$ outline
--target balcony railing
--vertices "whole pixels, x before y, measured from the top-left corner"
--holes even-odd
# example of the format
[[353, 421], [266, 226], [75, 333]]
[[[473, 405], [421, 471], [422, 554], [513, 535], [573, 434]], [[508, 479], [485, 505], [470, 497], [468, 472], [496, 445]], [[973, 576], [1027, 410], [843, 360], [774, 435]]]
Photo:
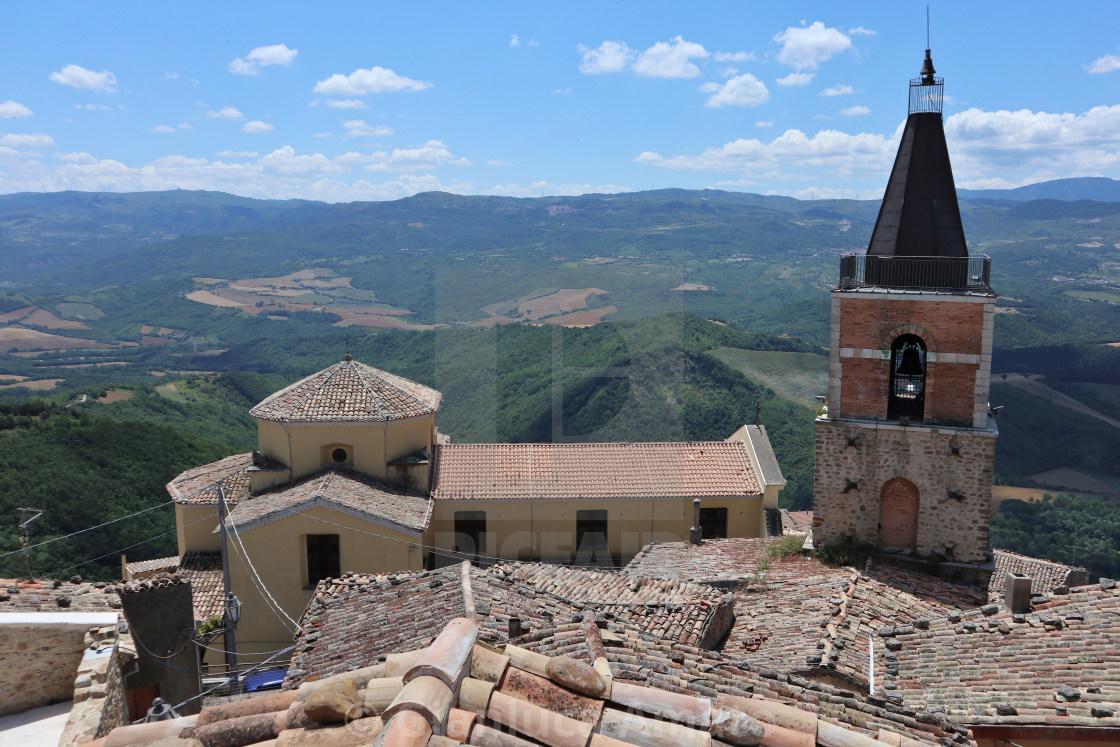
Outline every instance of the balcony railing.
[[865, 287], [883, 287], [905, 289], [966, 291], [991, 292], [990, 281], [990, 258], [985, 255], [965, 257], [902, 257], [859, 254], [849, 254], [841, 257], [839, 288], [843, 291]]

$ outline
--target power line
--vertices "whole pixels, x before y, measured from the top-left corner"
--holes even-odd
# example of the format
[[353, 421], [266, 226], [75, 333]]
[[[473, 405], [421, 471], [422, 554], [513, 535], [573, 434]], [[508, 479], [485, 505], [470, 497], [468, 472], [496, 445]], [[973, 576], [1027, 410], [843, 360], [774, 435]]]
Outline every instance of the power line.
[[134, 517], [155, 509], [160, 508], [174, 502], [172, 499], [168, 501], [116, 519], [111, 520], [95, 526], [85, 528], [66, 535], [53, 538], [19, 550], [14, 550], [0, 554], [0, 559], [19, 553], [33, 549], [86, 532], [101, 528], [108, 525]]
[[[266, 599], [266, 604], [270, 602], [274, 610], [279, 612], [293, 627], [291, 632], [295, 633], [299, 631], [299, 624], [289, 616], [272, 596], [257, 572], [241, 539], [237, 527], [236, 522], [230, 520], [236, 544], [240, 547], [242, 559], [246, 562], [251, 573], [251, 579], [258, 590], [262, 592]], [[279, 620], [283, 623], [283, 619]]]
[[[121, 553], [127, 550], [178, 531], [179, 527], [151, 537], [123, 548], [95, 557], [74, 565], [52, 571], [44, 576], [44, 578], [49, 578], [61, 573], [71, 570], [107, 557]], [[185, 525], [182, 528], [188, 527], [201, 522], [211, 520], [213, 517], [207, 516]]]
[[173, 706], [173, 710], [177, 710], [186, 704], [192, 701], [203, 697], [227, 685], [236, 678], [246, 675], [270, 662], [281, 654], [294, 650], [297, 646], [293, 645], [274, 654], [268, 658], [247, 670], [239, 674], [232, 675], [224, 681], [206, 691], [201, 693]]

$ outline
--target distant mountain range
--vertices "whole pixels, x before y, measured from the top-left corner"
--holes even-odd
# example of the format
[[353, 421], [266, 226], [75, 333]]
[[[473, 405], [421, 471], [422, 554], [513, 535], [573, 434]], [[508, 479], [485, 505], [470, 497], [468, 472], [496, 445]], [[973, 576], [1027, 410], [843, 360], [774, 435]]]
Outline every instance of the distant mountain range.
[[1101, 202], [1120, 202], [1120, 180], [1101, 177], [1082, 177], [1047, 181], [1012, 189], [1002, 189], [980, 190], [958, 189], [958, 196], [963, 199], [992, 199], [1017, 201], [1050, 200], [1070, 201], [1089, 200]]

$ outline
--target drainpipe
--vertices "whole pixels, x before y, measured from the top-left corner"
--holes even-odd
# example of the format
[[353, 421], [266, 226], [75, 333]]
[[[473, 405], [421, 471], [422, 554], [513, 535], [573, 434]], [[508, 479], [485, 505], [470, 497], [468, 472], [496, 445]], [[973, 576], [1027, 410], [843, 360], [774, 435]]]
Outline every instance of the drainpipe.
[[697, 545], [702, 544], [702, 531], [700, 525], [700, 505], [701, 501], [698, 497], [693, 500], [693, 525], [690, 529], [689, 536], [689, 543]]

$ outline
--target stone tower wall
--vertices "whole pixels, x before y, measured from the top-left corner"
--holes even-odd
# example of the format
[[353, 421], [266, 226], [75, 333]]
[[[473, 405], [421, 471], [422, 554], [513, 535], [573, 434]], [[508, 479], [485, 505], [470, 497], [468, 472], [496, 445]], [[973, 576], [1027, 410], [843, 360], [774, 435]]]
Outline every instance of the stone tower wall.
[[966, 428], [911, 426], [855, 420], [817, 419], [814, 501], [814, 542], [819, 545], [835, 544], [847, 538], [878, 545], [880, 500], [883, 485], [897, 476], [912, 482], [919, 490], [918, 524], [915, 551], [924, 556], [934, 552], [960, 562], [983, 563], [987, 560], [993, 464], [997, 433], [994, 423], [982, 430]]

